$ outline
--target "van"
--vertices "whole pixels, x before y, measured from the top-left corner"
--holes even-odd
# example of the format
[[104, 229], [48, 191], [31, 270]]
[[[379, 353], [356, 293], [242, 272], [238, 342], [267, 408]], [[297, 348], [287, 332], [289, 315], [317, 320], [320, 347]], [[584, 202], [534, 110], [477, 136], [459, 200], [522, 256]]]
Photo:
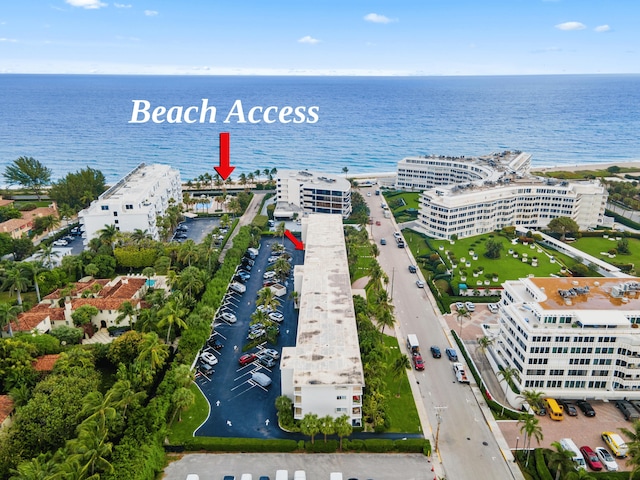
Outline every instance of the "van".
[[254, 372], [252, 375], [252, 380], [259, 385], [265, 388], [271, 385], [272, 381], [266, 374], [259, 372]]
[[585, 460], [580, 451], [571, 438], [564, 438], [560, 440], [560, 445], [566, 450], [571, 452], [573, 456], [572, 459], [576, 465], [577, 468], [585, 470], [587, 469]]
[[330, 473], [330, 480], [343, 480], [343, 476], [341, 472], [334, 472]]
[[560, 421], [563, 420], [563, 410], [564, 410], [562, 406], [558, 404], [556, 400], [552, 398], [545, 398], [544, 401], [546, 405], [548, 413], [552, 420]]
[[305, 471], [301, 470], [298, 470], [294, 472], [294, 480], [306, 480], [306, 475]]
[[622, 458], [627, 456], [628, 451], [628, 447], [624, 440], [618, 434], [611, 432], [602, 432], [601, 436], [606, 445], [607, 445], [615, 457]]
[[288, 480], [288, 470], [278, 470], [276, 471], [275, 480]]
[[624, 416], [625, 420], [634, 422], [640, 418], [640, 414], [631, 403], [625, 400], [619, 400], [615, 402], [616, 409], [617, 407]]

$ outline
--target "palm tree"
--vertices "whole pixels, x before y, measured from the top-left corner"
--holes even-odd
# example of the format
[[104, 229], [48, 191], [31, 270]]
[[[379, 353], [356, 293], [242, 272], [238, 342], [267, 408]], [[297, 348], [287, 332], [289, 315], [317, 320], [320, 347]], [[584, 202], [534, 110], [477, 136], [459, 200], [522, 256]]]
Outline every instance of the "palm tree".
[[566, 479], [569, 480], [594, 480], [597, 478], [596, 477], [586, 470], [585, 470], [581, 468], [580, 469], [570, 472], [566, 475]]
[[[502, 377], [505, 381], [508, 387], [514, 386], [514, 380], [520, 381], [520, 373], [518, 369], [514, 367], [505, 367], [500, 370], [497, 375], [498, 377]], [[506, 393], [506, 388], [505, 391]]]
[[171, 396], [171, 402], [174, 407], [174, 412], [171, 419], [171, 423], [173, 423], [176, 414], [178, 414], [178, 422], [181, 422], [181, 413], [192, 405], [195, 401], [195, 397], [193, 393], [189, 389], [184, 387], [180, 387], [173, 392]]
[[280, 304], [279, 300], [276, 297], [273, 292], [270, 288], [266, 287], [261, 289], [258, 293], [258, 297], [256, 301], [256, 305], [260, 306], [261, 305], [268, 309], [275, 310]]
[[10, 337], [13, 337], [13, 332], [11, 326], [11, 322], [17, 319], [18, 315], [23, 309], [19, 306], [11, 305], [5, 302], [0, 302], [0, 331], [3, 330], [8, 325], [8, 332]]
[[294, 290], [290, 292], [289, 297], [294, 303], [294, 307], [297, 308], [298, 308], [299, 294], [300, 293]]
[[378, 306], [376, 316], [376, 320], [378, 324], [381, 328], [381, 334], [384, 335], [384, 331], [385, 327], [393, 328], [395, 322], [395, 318], [391, 311], [391, 305], [386, 302], [381, 302]]
[[345, 175], [346, 176], [349, 170], [348, 167], [347, 168], [346, 166], [342, 168], [342, 171]]
[[124, 301], [118, 309], [118, 315], [116, 318], [116, 323], [119, 324], [125, 319], [128, 319], [128, 324], [133, 325], [136, 314], [136, 309], [130, 301]]
[[151, 372], [155, 372], [163, 365], [169, 354], [168, 345], [161, 343], [158, 336], [155, 332], [152, 332], [144, 334], [144, 339], [140, 347], [140, 352], [136, 360], [138, 363], [149, 366]]
[[15, 291], [18, 305], [22, 306], [22, 301], [21, 292], [26, 292], [31, 283], [31, 282], [27, 275], [23, 266], [19, 265], [6, 271], [4, 277], [0, 290], [4, 291], [8, 288], [12, 294]]
[[161, 328], [168, 324], [167, 336], [166, 343], [169, 344], [170, 340], [171, 329], [174, 325], [179, 328], [184, 329], [188, 328], [185, 319], [188, 313], [188, 309], [183, 306], [182, 302], [175, 298], [170, 298], [162, 308], [159, 313], [160, 319], [157, 326]]
[[198, 261], [200, 253], [195, 243], [192, 239], [188, 239], [182, 244], [178, 253], [178, 258], [183, 264], [186, 263], [190, 267], [193, 260], [194, 262]]
[[486, 361], [486, 354], [490, 346], [494, 343], [494, 339], [489, 337], [485, 336], [481, 337], [477, 339], [478, 347], [479, 350], [483, 357], [483, 361]]
[[530, 451], [530, 447], [531, 439], [535, 438], [539, 446], [541, 440], [543, 440], [544, 436], [542, 432], [542, 428], [539, 424], [539, 419], [532, 415], [525, 414], [520, 417], [519, 423], [523, 423], [520, 429], [520, 433], [524, 434], [524, 438], [523, 445], [526, 444], [527, 446], [527, 461], [526, 466], [528, 466], [528, 462]]
[[542, 400], [544, 396], [544, 392], [540, 391], [532, 390], [525, 390], [521, 392], [521, 395], [527, 403], [531, 406], [536, 406], [538, 407], [542, 405]]
[[340, 441], [339, 446], [340, 451], [342, 451], [342, 443], [343, 437], [349, 437], [353, 431], [353, 428], [351, 424], [350, 418], [346, 415], [342, 415], [334, 420], [335, 433], [339, 436]]
[[636, 472], [640, 471], [640, 421], [637, 420], [632, 423], [633, 430], [625, 428], [620, 428], [619, 430], [630, 439], [627, 443], [629, 460], [627, 460], [627, 464], [634, 466], [630, 474], [630, 480], [634, 477]]
[[557, 440], [550, 445], [557, 450], [545, 449], [548, 455], [547, 455], [549, 470], [556, 470], [555, 480], [559, 480], [567, 474], [575, 469], [575, 465], [573, 462], [574, 453], [569, 450], [566, 450]]
[[43, 265], [39, 262], [23, 262], [19, 265], [25, 269], [32, 278], [35, 289], [38, 302], [39, 304], [41, 301], [41, 296], [38, 281], [38, 274], [43, 271]]
[[471, 318], [471, 315], [469, 311], [465, 308], [461, 308], [457, 310], [456, 314], [456, 318], [460, 325], [459, 334], [459, 335], [461, 339], [462, 335], [463, 320]]
[[274, 263], [273, 269], [276, 273], [276, 275], [280, 282], [284, 282], [288, 276], [291, 270], [291, 265], [285, 258], [281, 257]]
[[55, 478], [59, 478], [59, 463], [57, 459], [52, 458], [52, 454], [49, 453], [45, 454], [41, 454], [34, 458], [20, 463], [17, 468], [11, 470], [12, 475], [10, 478], [13, 480], [46, 480]]
[[313, 445], [314, 442], [314, 438], [316, 434], [320, 431], [320, 420], [317, 414], [308, 413], [303, 416], [300, 422], [300, 430], [303, 435], [309, 436]]
[[280, 238], [281, 239], [281, 243], [283, 246], [283, 241], [285, 229], [285, 222], [281, 222], [276, 225], [274, 233], [275, 236]]
[[250, 183], [254, 184], [255, 176], [253, 172], [251, 172], [247, 175], [247, 179], [249, 182]]
[[324, 436], [324, 444], [327, 440], [327, 435], [331, 435], [335, 433], [335, 424], [334, 419], [331, 415], [327, 415], [319, 419], [319, 425], [320, 431]]
[[401, 354], [394, 362], [392, 367], [392, 371], [395, 377], [400, 379], [398, 386], [398, 391], [397, 396], [400, 396], [400, 391], [403, 381], [406, 376], [406, 370], [411, 368], [411, 363], [407, 355]]
[[106, 441], [110, 432], [104, 421], [96, 420], [92, 421], [84, 422], [78, 427], [78, 437], [68, 442], [68, 449], [70, 453], [70, 461], [77, 460], [81, 468], [81, 472], [84, 473], [84, 478], [92, 476], [98, 472], [109, 473], [113, 471], [113, 467], [107, 459], [111, 456], [112, 447], [112, 443]]
[[114, 244], [119, 233], [118, 228], [114, 225], [105, 225], [103, 228], [97, 231], [98, 237], [102, 244], [110, 246], [112, 249]]
[[147, 229], [134, 229], [134, 230], [131, 234], [131, 239], [136, 243], [140, 242], [144, 240], [148, 240], [152, 238], [150, 233], [149, 233]]
[[205, 288], [205, 275], [203, 271], [196, 267], [189, 266], [182, 271], [178, 278], [178, 284], [180, 289], [192, 298], [200, 293]]

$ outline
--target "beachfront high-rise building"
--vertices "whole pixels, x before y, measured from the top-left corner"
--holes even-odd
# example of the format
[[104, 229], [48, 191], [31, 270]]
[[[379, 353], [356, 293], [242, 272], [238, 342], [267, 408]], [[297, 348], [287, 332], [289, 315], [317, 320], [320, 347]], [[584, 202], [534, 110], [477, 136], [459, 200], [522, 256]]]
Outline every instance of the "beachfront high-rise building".
[[115, 226], [118, 231], [131, 232], [137, 229], [146, 230], [155, 239], [159, 241], [160, 237], [155, 217], [164, 215], [172, 200], [179, 204], [182, 200], [182, 191], [179, 171], [167, 165], [157, 164], [147, 165], [143, 163], [136, 168], [102, 194], [87, 208], [78, 213], [78, 217], [83, 230], [83, 241], [86, 246], [90, 240], [98, 235], [98, 231], [109, 225]]
[[451, 157], [424, 157], [406, 158], [399, 162], [396, 186], [401, 189], [422, 191], [416, 229], [431, 237], [448, 239], [455, 235], [460, 238], [483, 234], [509, 226], [520, 226], [533, 229], [544, 229], [553, 218], [564, 216], [572, 218], [583, 230], [603, 224], [606, 202], [608, 195], [605, 187], [598, 181], [565, 181], [536, 177], [529, 173], [531, 155], [520, 152], [504, 152], [499, 154], [475, 158]]
[[515, 367], [520, 373], [519, 377], [512, 377], [519, 389], [540, 390], [548, 396], [563, 398], [589, 398], [615, 400], [625, 398], [640, 399], [640, 327], [640, 287], [640, 283], [634, 279], [604, 278], [528, 278], [505, 282], [499, 309], [499, 333], [493, 348], [504, 366]]
[[285, 219], [292, 218], [297, 213], [300, 217], [304, 213], [319, 213], [338, 214], [346, 219], [351, 213], [351, 183], [344, 177], [335, 175], [310, 172], [306, 170], [283, 170], [278, 172], [277, 179], [276, 207], [274, 213], [275, 219]]
[[294, 270], [294, 287], [299, 295], [299, 315], [297, 331], [296, 346], [282, 348], [281, 377], [282, 394], [287, 396], [293, 401], [294, 419], [302, 419], [306, 413], [314, 413], [321, 417], [328, 415], [335, 417], [347, 415], [353, 426], [362, 426], [362, 398], [364, 386], [364, 375], [361, 359], [341, 215], [311, 214], [302, 220], [302, 237], [305, 247], [304, 265], [297, 265]]

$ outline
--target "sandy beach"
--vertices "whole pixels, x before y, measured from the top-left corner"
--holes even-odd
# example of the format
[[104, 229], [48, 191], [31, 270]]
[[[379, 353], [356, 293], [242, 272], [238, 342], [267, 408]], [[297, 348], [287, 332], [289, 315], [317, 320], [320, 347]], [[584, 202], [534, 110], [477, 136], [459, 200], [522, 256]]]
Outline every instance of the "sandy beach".
[[603, 170], [613, 166], [618, 166], [622, 168], [636, 168], [640, 170], [640, 161], [633, 161], [631, 162], [619, 162], [599, 163], [579, 164], [537, 168], [533, 167], [531, 169], [532, 173], [540, 172], [544, 173], [558, 171], [566, 171], [570, 172], [594, 170]]

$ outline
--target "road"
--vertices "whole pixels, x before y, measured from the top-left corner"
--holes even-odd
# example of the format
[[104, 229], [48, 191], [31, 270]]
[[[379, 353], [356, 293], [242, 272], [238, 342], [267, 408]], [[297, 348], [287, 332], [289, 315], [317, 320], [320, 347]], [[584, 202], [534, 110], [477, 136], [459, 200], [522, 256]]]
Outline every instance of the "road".
[[[396, 332], [400, 345], [406, 345], [406, 335], [411, 332], [418, 336], [426, 367], [423, 372], [414, 372], [418, 391], [426, 413], [432, 431], [426, 435], [434, 445], [439, 418], [438, 447], [446, 478], [458, 479], [491, 480], [496, 479], [523, 478], [518, 470], [513, 473], [484, 417], [470, 386], [459, 384], [455, 379], [451, 364], [444, 354], [444, 348], [452, 346], [456, 348], [436, 307], [428, 299], [427, 288], [421, 289], [416, 286], [416, 280], [423, 277], [409, 272], [408, 267], [412, 262], [408, 248], [398, 248], [393, 236], [396, 226], [394, 219], [385, 219], [381, 208], [382, 196], [366, 196], [367, 189], [362, 189], [363, 195], [369, 206], [374, 224], [369, 226], [369, 231], [380, 250], [378, 261], [391, 280], [389, 288], [397, 319]], [[429, 353], [429, 345], [439, 345], [443, 352], [442, 359], [433, 359]], [[380, 245], [380, 238], [387, 239], [387, 246]], [[381, 225], [376, 225], [374, 221], [380, 221]]]

